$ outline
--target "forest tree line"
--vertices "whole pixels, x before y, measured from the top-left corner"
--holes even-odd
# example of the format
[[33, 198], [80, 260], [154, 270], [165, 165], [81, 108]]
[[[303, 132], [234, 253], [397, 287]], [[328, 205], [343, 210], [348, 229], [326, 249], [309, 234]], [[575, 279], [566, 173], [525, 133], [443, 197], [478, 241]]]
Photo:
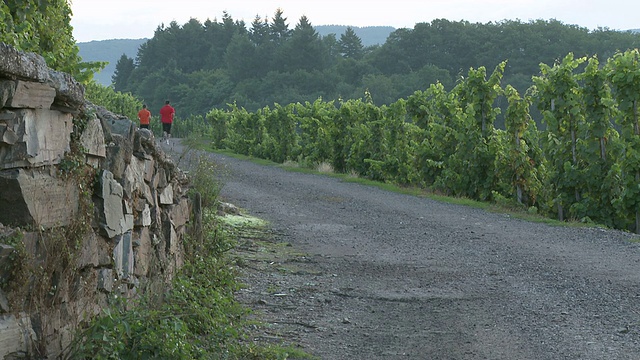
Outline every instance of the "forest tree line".
[[570, 53], [580, 56], [596, 56], [604, 60], [615, 53], [640, 46], [640, 34], [602, 29], [592, 30], [554, 20], [539, 20], [527, 22], [508, 20], [483, 24], [439, 19], [394, 31], [383, 45], [366, 47], [351, 28], [339, 36], [319, 36], [308, 17], [302, 16], [291, 29], [283, 10], [277, 9], [271, 19], [257, 17], [248, 25], [225, 12], [220, 20], [208, 20], [203, 23], [193, 18], [182, 26], [175, 22], [157, 27], [153, 38], [140, 47], [136, 60], [123, 55], [118, 62], [113, 80], [115, 90], [133, 95], [149, 104], [151, 109], [160, 109], [165, 99], [170, 99], [181, 116], [205, 114], [213, 108], [226, 108], [228, 104], [234, 104], [252, 111], [274, 103], [285, 104], [317, 100], [359, 99], [367, 89], [376, 105], [390, 104], [438, 82], [450, 91], [470, 68], [493, 68], [507, 59], [503, 80], [523, 93], [532, 83], [532, 76], [539, 75], [541, 63], [552, 64]]

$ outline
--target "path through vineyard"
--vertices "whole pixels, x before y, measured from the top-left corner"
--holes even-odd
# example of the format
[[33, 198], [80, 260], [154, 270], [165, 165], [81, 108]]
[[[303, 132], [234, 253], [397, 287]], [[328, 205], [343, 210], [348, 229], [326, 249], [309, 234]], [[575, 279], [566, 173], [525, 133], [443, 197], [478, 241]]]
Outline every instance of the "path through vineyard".
[[304, 350], [325, 359], [640, 359], [640, 248], [633, 235], [610, 230], [561, 227], [525, 222], [505, 215], [394, 193], [325, 176], [302, 174], [212, 154], [212, 158], [230, 171], [220, 198], [272, 223], [276, 242], [290, 243], [285, 255], [273, 255], [271, 262], [258, 258], [246, 264], [243, 279], [248, 287], [239, 293], [239, 298], [257, 311], [270, 326], [260, 334], [263, 339], [282, 339], [301, 344]]

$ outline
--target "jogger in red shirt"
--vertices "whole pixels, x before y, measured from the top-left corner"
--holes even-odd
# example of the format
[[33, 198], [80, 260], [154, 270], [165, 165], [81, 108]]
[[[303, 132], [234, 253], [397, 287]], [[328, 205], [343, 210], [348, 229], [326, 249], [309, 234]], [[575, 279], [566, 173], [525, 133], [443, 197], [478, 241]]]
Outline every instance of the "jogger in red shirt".
[[161, 108], [160, 113], [161, 117], [161, 121], [163, 128], [163, 140], [165, 140], [167, 144], [169, 144], [169, 140], [171, 133], [171, 128], [173, 120], [175, 114], [175, 110], [170, 104], [170, 100], [165, 101], [165, 105]]

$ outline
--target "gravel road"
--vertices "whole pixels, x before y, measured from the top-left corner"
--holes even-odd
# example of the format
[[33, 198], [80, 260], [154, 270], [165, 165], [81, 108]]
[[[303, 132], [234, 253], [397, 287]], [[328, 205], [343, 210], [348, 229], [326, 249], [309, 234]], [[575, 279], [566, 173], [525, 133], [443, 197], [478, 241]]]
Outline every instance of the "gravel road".
[[640, 247], [633, 234], [603, 229], [558, 227], [524, 221], [501, 214], [394, 193], [325, 176], [289, 172], [277, 167], [264, 166], [211, 153], [211, 158], [230, 170], [220, 197], [271, 223], [278, 241], [285, 242], [306, 255], [268, 263], [266, 267], [249, 267], [244, 279], [248, 286], [238, 295], [272, 324], [267, 334], [298, 343], [308, 352], [325, 359], [640, 359]]

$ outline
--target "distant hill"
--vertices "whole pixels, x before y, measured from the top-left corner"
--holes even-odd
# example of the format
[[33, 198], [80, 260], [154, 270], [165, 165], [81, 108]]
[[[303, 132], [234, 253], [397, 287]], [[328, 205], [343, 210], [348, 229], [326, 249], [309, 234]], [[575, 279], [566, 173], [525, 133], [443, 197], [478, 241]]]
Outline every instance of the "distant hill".
[[[111, 85], [111, 79], [118, 61], [123, 54], [135, 60], [139, 48], [141, 44], [145, 43], [148, 39], [114, 39], [108, 40], [85, 42], [77, 43], [79, 50], [79, 54], [85, 62], [98, 61], [106, 61], [110, 63], [101, 72], [96, 74], [95, 78], [97, 82], [105, 86]], [[381, 45], [385, 43], [388, 36], [395, 28], [388, 26], [357, 27], [352, 26], [354, 31], [362, 41], [363, 46]], [[337, 39], [344, 33], [348, 26], [338, 25], [322, 25], [314, 27], [320, 36], [326, 36], [330, 34], [335, 34]]]
[[111, 85], [111, 78], [115, 70], [116, 65], [122, 54], [134, 59], [136, 58], [138, 50], [141, 44], [145, 43], [149, 39], [113, 39], [111, 40], [93, 41], [89, 42], [77, 43], [80, 57], [86, 62], [97, 61], [106, 61], [110, 63], [100, 73], [96, 73], [94, 77], [98, 83], [107, 86]]
[[[394, 27], [386, 26], [379, 26], [361, 27], [351, 26], [355, 33], [361, 39], [364, 46], [381, 45], [385, 43], [390, 33], [396, 30]], [[325, 36], [331, 34], [335, 34], [337, 39], [339, 40], [341, 35], [345, 32], [348, 26], [344, 25], [322, 25], [318, 26], [313, 26], [320, 35]]]

